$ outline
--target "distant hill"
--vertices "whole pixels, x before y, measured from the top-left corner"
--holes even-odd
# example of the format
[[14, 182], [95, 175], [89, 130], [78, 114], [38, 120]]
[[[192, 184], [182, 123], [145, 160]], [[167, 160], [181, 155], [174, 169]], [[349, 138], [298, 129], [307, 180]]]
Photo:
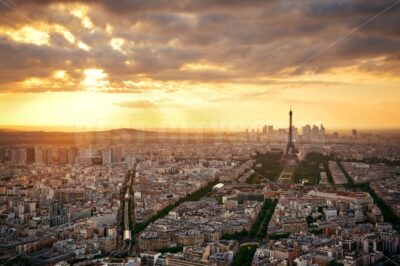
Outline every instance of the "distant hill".
[[166, 143], [170, 144], [177, 143], [210, 143], [230, 141], [235, 137], [234, 134], [220, 133], [189, 132], [180, 130], [172, 131], [156, 131], [140, 130], [129, 128], [123, 128], [117, 129], [99, 131], [64, 132], [42, 131], [30, 131], [14, 130], [0, 129], [0, 145], [4, 146], [28, 144], [48, 144], [71, 145], [100, 144], [110, 144], [149, 143]]
[[0, 145], [30, 144], [86, 144], [90, 143], [95, 144], [107, 143], [136, 142], [147, 138], [152, 139], [158, 134], [154, 132], [125, 128], [123, 129], [119, 129], [100, 131], [74, 132], [57, 132], [35, 131], [24, 131], [1, 129], [0, 132]]

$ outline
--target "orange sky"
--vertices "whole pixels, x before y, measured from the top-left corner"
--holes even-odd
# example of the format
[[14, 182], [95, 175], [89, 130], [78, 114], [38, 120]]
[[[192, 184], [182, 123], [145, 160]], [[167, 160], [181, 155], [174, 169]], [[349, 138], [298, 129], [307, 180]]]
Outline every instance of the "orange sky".
[[[390, 4], [390, 1], [340, 1], [344, 6], [334, 5], [334, 1], [307, 0], [303, 6], [287, 0], [276, 3], [261, 1], [234, 1], [230, 4], [188, 1], [178, 6], [162, 1], [156, 6], [143, 1], [113, 5], [110, 1], [104, 0], [91, 4], [63, 1], [34, 1], [28, 5], [16, 0], [12, 6], [0, 5], [0, 126], [67, 126], [77, 129], [100, 129], [126, 127], [141, 128], [194, 128], [239, 129], [261, 127], [264, 123], [286, 128], [289, 105], [293, 106], [297, 127], [310, 123], [323, 124], [329, 129], [358, 128], [400, 128], [399, 35], [396, 22], [400, 16], [400, 8], [395, 7], [334, 45], [337, 40]], [[364, 12], [356, 8], [357, 3], [365, 6]]]

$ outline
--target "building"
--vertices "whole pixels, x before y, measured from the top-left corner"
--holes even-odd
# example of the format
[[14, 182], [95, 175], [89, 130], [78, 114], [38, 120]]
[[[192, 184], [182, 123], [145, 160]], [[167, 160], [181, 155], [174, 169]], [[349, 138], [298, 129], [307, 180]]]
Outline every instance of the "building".
[[68, 212], [68, 209], [63, 207], [63, 206], [64, 205], [57, 201], [55, 201], [51, 203], [49, 213], [49, 221], [50, 227], [60, 226], [61, 225], [69, 222], [70, 219], [69, 218], [70, 216]]
[[4, 148], [0, 148], [0, 163], [3, 163], [6, 159], [6, 149]]
[[140, 256], [141, 260], [141, 265], [144, 266], [155, 266], [159, 257], [161, 256], [161, 254], [160, 252], [152, 251], [143, 251], [145, 252], [141, 252]]
[[26, 160], [27, 164], [30, 164], [35, 163], [35, 149], [32, 147], [30, 147], [26, 149], [26, 154], [27, 158]]

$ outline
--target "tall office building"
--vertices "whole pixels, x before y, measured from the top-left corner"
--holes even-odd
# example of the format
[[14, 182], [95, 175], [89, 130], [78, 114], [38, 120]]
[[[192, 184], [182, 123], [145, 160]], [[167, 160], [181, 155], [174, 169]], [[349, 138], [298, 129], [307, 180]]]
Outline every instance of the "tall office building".
[[18, 164], [20, 159], [19, 160], [20, 155], [19, 148], [12, 148], [11, 151], [11, 155], [10, 159], [11, 163], [16, 164]]
[[114, 157], [115, 162], [120, 163], [122, 160], [123, 156], [122, 151], [122, 147], [118, 147], [118, 145], [115, 149], [115, 159]]
[[35, 163], [35, 149], [32, 147], [30, 147], [26, 149], [26, 160], [27, 164], [30, 164]]
[[298, 138], [298, 127], [297, 129], [294, 125], [292, 131], [293, 137], [293, 141], [296, 141]]
[[18, 162], [22, 165], [26, 165], [27, 163], [27, 149], [25, 148], [21, 148], [20, 150], [19, 148], [20, 157], [19, 155], [20, 161]]
[[78, 154], [78, 149], [75, 147], [70, 147], [68, 150], [68, 163], [71, 164], [75, 163], [76, 158]]
[[42, 151], [42, 160], [44, 164], [51, 164], [53, 162], [52, 157], [52, 150], [48, 148], [43, 148]]
[[324, 141], [325, 139], [326, 134], [326, 130], [324, 126], [323, 125], [322, 123], [320, 127], [320, 132], [319, 137], [320, 135], [320, 141]]
[[318, 126], [314, 125], [313, 126], [311, 132], [311, 140], [314, 141], [318, 141], [319, 139], [319, 130]]
[[123, 155], [122, 154], [122, 147], [113, 147], [103, 150], [102, 153], [103, 165], [109, 165], [113, 163], [120, 163], [122, 160]]
[[6, 159], [6, 149], [4, 148], [0, 148], [0, 163], [3, 163]]
[[272, 125], [270, 125], [266, 128], [269, 128], [267, 130], [267, 134], [269, 137], [273, 137], [274, 135], [274, 129]]
[[111, 165], [112, 163], [112, 161], [113, 149], [108, 148], [102, 151], [102, 161], [103, 165]]
[[35, 163], [39, 164], [43, 164], [43, 151], [42, 147], [35, 147]]
[[66, 148], [59, 148], [59, 163], [62, 164], [68, 164], [68, 149]]
[[288, 133], [287, 129], [283, 128], [279, 128], [278, 131], [278, 136], [279, 140], [283, 140], [287, 139]]
[[262, 129], [262, 133], [263, 135], [267, 135], [268, 131], [268, 129], [267, 125], [264, 125]]
[[302, 132], [303, 138], [306, 140], [310, 140], [311, 138], [311, 126], [309, 125], [305, 125], [304, 127], [303, 125]]

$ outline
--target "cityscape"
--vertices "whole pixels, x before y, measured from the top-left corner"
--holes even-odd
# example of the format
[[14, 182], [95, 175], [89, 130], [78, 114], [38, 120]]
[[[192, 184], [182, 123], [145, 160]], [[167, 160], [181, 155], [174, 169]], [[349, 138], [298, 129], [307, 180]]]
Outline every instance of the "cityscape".
[[400, 49], [400, 0], [288, 0], [272, 1], [250, 0], [101, 0], [95, 1], [73, 0], [0, 0], [0, 265], [9, 266], [279, 266], [400, 266]]
[[261, 129], [234, 133], [227, 139], [193, 143], [190, 139], [172, 144], [165, 142], [97, 143], [85, 145], [42, 145], [38, 144], [2, 146], [0, 150], [1, 239], [0, 248], [3, 264], [67, 265], [247, 265], [374, 265], [399, 262], [400, 236], [398, 231], [400, 223], [400, 136], [391, 134], [381, 135], [359, 133], [354, 129], [342, 137], [337, 133], [327, 134], [324, 127], [304, 126], [300, 134], [293, 124], [294, 113], [290, 109], [288, 129], [275, 130], [269, 125]]

